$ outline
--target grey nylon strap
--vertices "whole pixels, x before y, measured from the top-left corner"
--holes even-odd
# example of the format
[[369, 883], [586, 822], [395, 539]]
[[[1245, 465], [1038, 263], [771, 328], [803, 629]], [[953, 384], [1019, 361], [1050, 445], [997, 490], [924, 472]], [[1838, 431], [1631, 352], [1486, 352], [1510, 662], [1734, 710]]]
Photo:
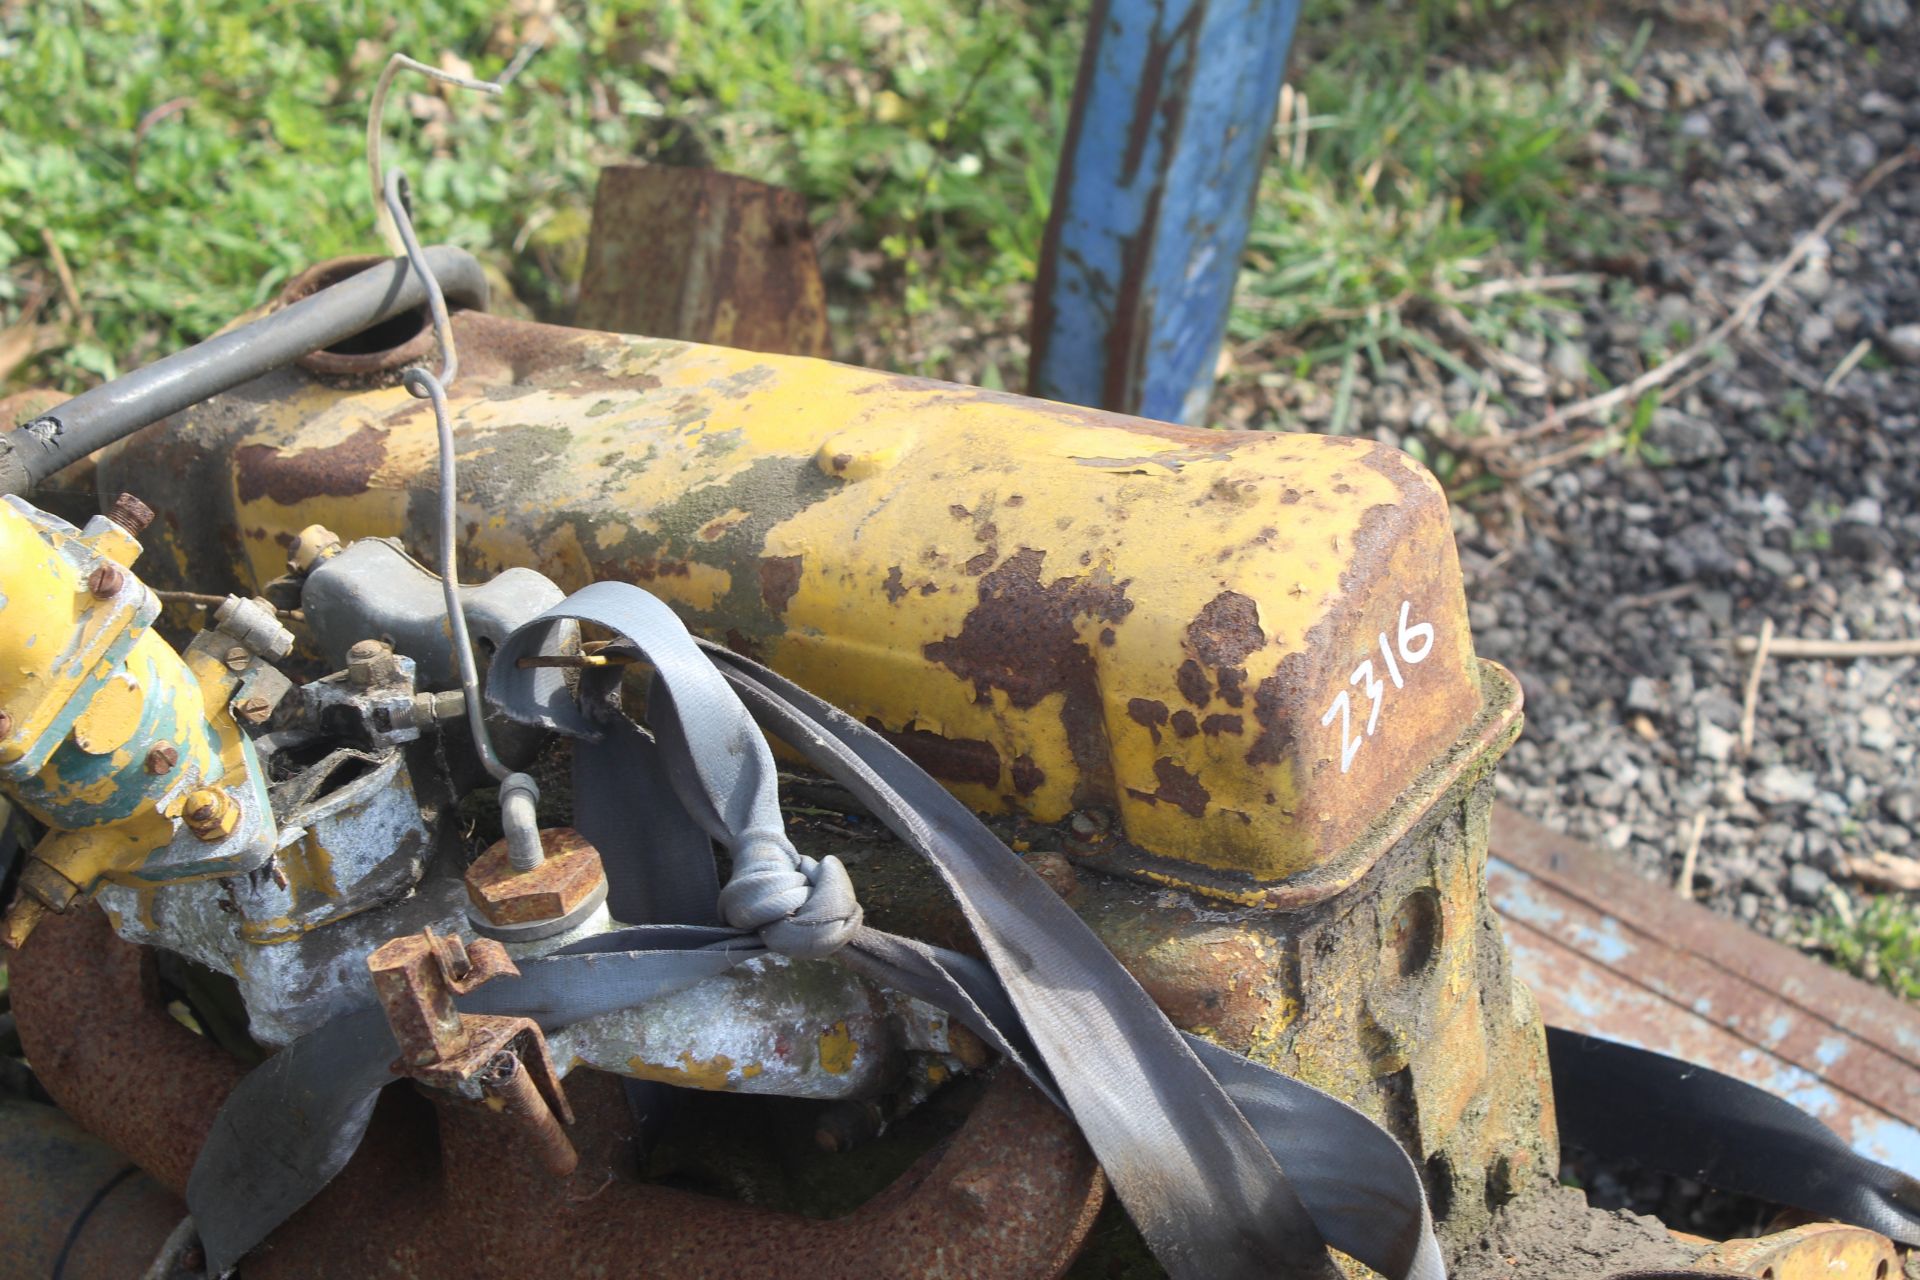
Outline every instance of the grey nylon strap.
[[[732, 852], [736, 870], [719, 900], [730, 927], [638, 926], [524, 966], [522, 978], [497, 980], [461, 1002], [471, 1012], [522, 1012], [553, 1028], [634, 1004], [717, 973], [768, 947], [798, 956], [830, 954], [881, 982], [941, 1004], [1008, 1056], [1070, 1110], [1159, 1259], [1175, 1277], [1331, 1276], [1324, 1240], [1395, 1280], [1445, 1280], [1418, 1178], [1404, 1150], [1360, 1113], [1306, 1085], [1178, 1032], [1072, 911], [958, 802], [874, 733], [764, 669], [717, 650], [726, 679], [664, 606], [636, 588], [608, 583], [588, 588], [511, 637], [494, 660], [492, 698], [512, 715], [578, 737], [577, 754], [644, 752], [643, 742], [600, 713], [583, 712], [552, 668], [518, 669], [517, 654], [537, 651], [544, 631], [564, 618], [598, 622], [625, 638], [653, 664], [657, 676], [648, 711], [663, 771], [687, 816]], [[396, 1050], [380, 1012], [368, 1009], [337, 1019], [255, 1069], [225, 1107], [189, 1182], [189, 1202], [215, 1268], [228, 1268], [341, 1169], [357, 1144]], [[771, 755], [729, 680], [768, 727], [846, 785], [937, 868], [979, 936], [989, 964], [862, 927], [850, 883], [835, 859], [816, 863], [795, 853], [780, 822]], [[660, 820], [630, 802], [647, 791], [619, 785], [584, 794], [622, 803], [587, 818], [625, 858], [641, 851], [631, 828]]]

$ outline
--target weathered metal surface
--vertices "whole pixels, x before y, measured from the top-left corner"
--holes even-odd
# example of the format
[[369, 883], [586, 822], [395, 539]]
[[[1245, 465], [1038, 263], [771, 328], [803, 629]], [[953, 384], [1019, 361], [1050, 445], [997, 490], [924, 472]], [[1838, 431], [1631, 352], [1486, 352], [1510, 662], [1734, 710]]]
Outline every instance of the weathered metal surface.
[[[553, 1178], [509, 1121], [482, 1105], [451, 1101], [429, 1109], [402, 1094], [388, 1094], [363, 1145], [343, 1173], [246, 1262], [248, 1280], [355, 1275], [519, 1280], [565, 1258], [569, 1274], [584, 1278], [815, 1275], [825, 1277], [1020, 1280], [1058, 1276], [1079, 1248], [1104, 1198], [1104, 1181], [1070, 1123], [1012, 1073], [1003, 1073], [954, 1137], [879, 1196], [846, 1217], [819, 1221], [632, 1181], [630, 1119], [612, 1078], [583, 1072], [576, 1082], [582, 1162], [570, 1178]], [[114, 937], [96, 912], [53, 918], [12, 961], [14, 1005], [24, 1042], [61, 1106], [172, 1189], [179, 1189], [219, 1104], [237, 1081], [240, 1065], [172, 1020], [141, 978], [144, 953]]]
[[185, 1206], [128, 1163], [126, 1157], [89, 1135], [53, 1107], [0, 1096], [0, 1274], [34, 1280], [56, 1276], [63, 1280], [122, 1280], [143, 1275], [168, 1234], [185, 1215]]
[[1488, 889], [1506, 927], [1516, 972], [1536, 993], [1548, 1020], [1560, 1026], [1691, 1060], [1773, 1092], [1819, 1117], [1861, 1154], [1920, 1177], [1920, 1012], [1879, 991], [1646, 882], [1614, 859], [1501, 808], [1495, 820]]
[[1093, 6], [1035, 292], [1030, 387], [1034, 395], [1176, 421], [1199, 422], [1207, 403], [1298, 12], [1299, 0], [1100, 0]]
[[1901, 1274], [1901, 1262], [1891, 1242], [1880, 1234], [1859, 1228], [1831, 1223], [1818, 1223], [1793, 1228], [1756, 1239], [1725, 1242], [1703, 1253], [1696, 1265], [1767, 1280], [1888, 1280]]
[[[1410, 795], [1406, 803], [1422, 815], [1355, 883], [1326, 901], [1284, 912], [1235, 907], [1098, 873], [1078, 851], [1072, 830], [1011, 823], [1004, 831], [1179, 1026], [1322, 1088], [1355, 1105], [1395, 1134], [1423, 1169], [1445, 1239], [1471, 1240], [1502, 1201], [1549, 1186], [1559, 1168], [1543, 1035], [1533, 998], [1513, 981], [1507, 953], [1482, 887], [1494, 762], [1519, 726], [1509, 717], [1502, 737], [1479, 747], [1438, 798]], [[795, 827], [803, 854], [840, 857], [853, 876], [867, 919], [875, 926], [951, 946], [966, 946], [966, 931], [937, 877], [906, 849], [890, 842], [833, 839]]]
[[811, 237], [805, 200], [797, 192], [714, 170], [617, 163], [601, 169], [575, 322], [585, 328], [722, 345], [752, 351], [823, 357], [832, 354], [824, 286]]
[[[476, 578], [512, 566], [534, 566], [569, 589], [601, 577], [638, 581], [665, 597], [698, 631], [732, 642], [887, 733], [972, 805], [1056, 820], [1079, 806], [1110, 810], [1127, 841], [1174, 864], [1175, 877], [1213, 894], [1253, 899], [1306, 875], [1333, 889], [1365, 868], [1353, 850], [1483, 709], [1445, 500], [1433, 478], [1404, 455], [1367, 442], [1282, 434], [1201, 432], [805, 360], [553, 329], [464, 312], [454, 318], [464, 370], [452, 404], [460, 453], [462, 562]], [[347, 538], [400, 531], [415, 548], [434, 540], [432, 418], [401, 389], [335, 390], [293, 370], [213, 401], [135, 439], [100, 465], [107, 485], [132, 472], [192, 488], [200, 511], [191, 528], [163, 516], [149, 532], [150, 556], [180, 583], [262, 582], [278, 574], [295, 534], [317, 521]]]
[[909, 1050], [936, 1064], [946, 1052], [944, 1015], [897, 995], [878, 990], [838, 963], [797, 961], [771, 953], [686, 988], [659, 996], [640, 1006], [586, 1020], [554, 1033], [550, 1047], [565, 1074], [581, 1066], [679, 1086], [717, 1091], [829, 1099], [868, 1098], [900, 1085]]

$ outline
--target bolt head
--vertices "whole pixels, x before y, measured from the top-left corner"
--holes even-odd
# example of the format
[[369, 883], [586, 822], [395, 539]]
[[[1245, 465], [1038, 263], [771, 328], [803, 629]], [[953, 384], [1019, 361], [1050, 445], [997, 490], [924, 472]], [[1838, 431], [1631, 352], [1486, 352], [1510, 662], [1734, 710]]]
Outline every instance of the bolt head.
[[250, 663], [252, 656], [248, 650], [239, 646], [235, 646], [227, 650], [224, 659], [225, 665], [232, 671], [244, 671]]
[[133, 494], [124, 492], [116, 497], [106, 513], [107, 517], [132, 535], [138, 537], [151, 523], [155, 517], [154, 511]]
[[246, 723], [256, 725], [263, 723], [271, 716], [272, 706], [266, 699], [258, 697], [249, 697], [234, 704], [232, 709], [236, 717]]
[[157, 776], [162, 775], [172, 770], [178, 762], [178, 750], [170, 743], [158, 743], [151, 748], [145, 757], [144, 768], [148, 774]]
[[107, 599], [118, 593], [124, 583], [125, 575], [117, 565], [103, 564], [93, 570], [87, 580], [88, 591], [97, 599]]
[[0, 711], [0, 738], [10, 735], [13, 727], [10, 714], [4, 711]]
[[231, 834], [238, 825], [239, 807], [225, 791], [214, 788], [199, 788], [188, 796], [182, 809], [182, 817], [193, 834], [204, 841], [217, 841]]

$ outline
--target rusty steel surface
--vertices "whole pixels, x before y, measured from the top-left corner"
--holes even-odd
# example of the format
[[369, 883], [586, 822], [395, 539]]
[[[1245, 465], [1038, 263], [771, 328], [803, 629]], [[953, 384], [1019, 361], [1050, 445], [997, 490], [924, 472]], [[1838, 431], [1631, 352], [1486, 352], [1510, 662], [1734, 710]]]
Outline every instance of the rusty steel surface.
[[[1363, 440], [1274, 433], [1201, 431], [803, 359], [545, 327], [468, 312], [454, 316], [463, 372], [451, 404], [460, 454], [462, 562], [476, 578], [512, 566], [534, 567], [569, 590], [601, 578], [640, 582], [672, 604], [695, 630], [747, 652], [883, 731], [975, 808], [1056, 820], [1079, 808], [1110, 812], [1117, 833], [1180, 883], [1238, 902], [1325, 897], [1358, 875], [1381, 847], [1362, 840], [1485, 711], [1444, 493], [1408, 456]], [[232, 580], [251, 589], [280, 573], [297, 533], [317, 522], [346, 538], [398, 534], [416, 549], [433, 545], [431, 414], [399, 388], [352, 389], [288, 370], [183, 413], [101, 460], [101, 480], [166, 477], [155, 505], [195, 511], [193, 520], [162, 516], [147, 534], [154, 578], [204, 589]]]
[[832, 354], [825, 295], [804, 198], [797, 192], [714, 170], [618, 163], [601, 169], [575, 323], [584, 328], [722, 345], [751, 351], [822, 357]]
[[115, 937], [102, 913], [91, 907], [45, 920], [22, 949], [7, 953], [11, 1001], [23, 1047], [47, 1091], [68, 1115], [123, 1154], [173, 1194], [181, 1194], [203, 1138], [225, 1098], [244, 1073], [244, 1065], [174, 1020], [161, 1003], [150, 954]]
[[36, 1280], [57, 1275], [62, 1280], [125, 1280], [143, 1275], [168, 1234], [185, 1217], [185, 1205], [127, 1162], [127, 1157], [86, 1133], [54, 1107], [0, 1096], [0, 1275]]
[[605, 879], [599, 852], [572, 828], [545, 828], [539, 833], [545, 861], [528, 871], [516, 871], [510, 864], [508, 842], [503, 839], [492, 845], [466, 869], [465, 882], [470, 900], [488, 920], [497, 925], [521, 924], [561, 917], [571, 913], [604, 885]]
[[[393, 1089], [384, 1097], [367, 1138], [344, 1172], [245, 1263], [246, 1280], [357, 1275], [523, 1280], [565, 1260], [570, 1276], [751, 1277], [786, 1275], [1013, 1280], [1057, 1276], [1076, 1253], [1105, 1197], [1104, 1178], [1070, 1122], [1012, 1073], [1002, 1073], [953, 1138], [874, 1199], [843, 1218], [815, 1220], [631, 1180], [632, 1123], [613, 1076], [578, 1074], [580, 1165], [570, 1176], [556, 1179], [513, 1121], [482, 1103], [451, 1099], [435, 1105]], [[10, 962], [13, 1006], [25, 1045], [57, 1101], [85, 1126], [177, 1193], [219, 1105], [242, 1073], [239, 1063], [174, 1021], [157, 998], [145, 952], [116, 938], [96, 910], [51, 919]]]
[[1699, 1258], [1696, 1265], [1767, 1280], [1888, 1280], [1901, 1274], [1901, 1260], [1888, 1238], [1868, 1230], [1834, 1223], [1818, 1223], [1792, 1228], [1757, 1239], [1729, 1241], [1711, 1248]]
[[1625, 863], [1501, 808], [1496, 810], [1488, 889], [1508, 932], [1516, 972], [1536, 993], [1547, 1019], [1560, 1026], [1695, 1061], [1779, 1095], [1819, 1117], [1862, 1155], [1920, 1177], [1920, 1012], [1870, 986], [1679, 898], [1664, 886], [1643, 880]]

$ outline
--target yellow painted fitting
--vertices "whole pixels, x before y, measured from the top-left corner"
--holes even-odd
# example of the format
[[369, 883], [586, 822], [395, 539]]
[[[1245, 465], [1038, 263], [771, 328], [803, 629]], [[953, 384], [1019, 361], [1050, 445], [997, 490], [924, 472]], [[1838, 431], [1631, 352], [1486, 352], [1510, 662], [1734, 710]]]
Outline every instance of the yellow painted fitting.
[[341, 539], [319, 523], [305, 527], [296, 534], [287, 561], [289, 572], [304, 575], [316, 564], [338, 553], [342, 545]]

